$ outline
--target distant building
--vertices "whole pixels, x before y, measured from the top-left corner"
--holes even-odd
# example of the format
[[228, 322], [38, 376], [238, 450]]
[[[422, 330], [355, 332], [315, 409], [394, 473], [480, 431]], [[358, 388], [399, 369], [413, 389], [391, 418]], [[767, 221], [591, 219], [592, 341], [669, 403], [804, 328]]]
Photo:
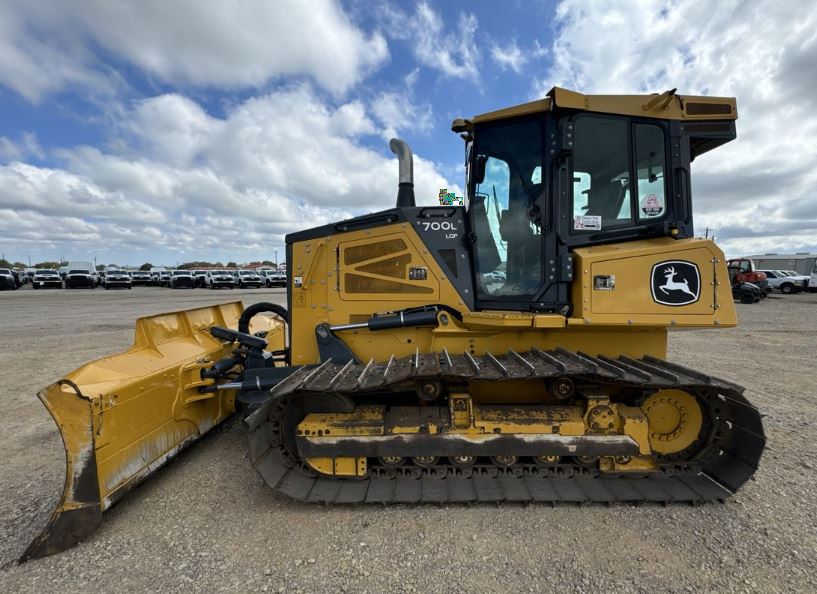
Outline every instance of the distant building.
[[756, 269], [763, 270], [792, 270], [807, 276], [813, 272], [817, 272], [817, 253], [802, 252], [804, 253], [786, 254], [782, 254], [772, 253], [760, 255], [745, 256], [753, 261]]

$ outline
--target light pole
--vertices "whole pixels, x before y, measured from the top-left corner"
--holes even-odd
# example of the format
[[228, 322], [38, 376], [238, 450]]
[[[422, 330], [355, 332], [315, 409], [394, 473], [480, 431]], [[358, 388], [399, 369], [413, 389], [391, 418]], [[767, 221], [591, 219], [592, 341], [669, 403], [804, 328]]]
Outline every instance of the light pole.
[[277, 270], [278, 266], [278, 263], [277, 248], [274, 248], [274, 257], [275, 267]]

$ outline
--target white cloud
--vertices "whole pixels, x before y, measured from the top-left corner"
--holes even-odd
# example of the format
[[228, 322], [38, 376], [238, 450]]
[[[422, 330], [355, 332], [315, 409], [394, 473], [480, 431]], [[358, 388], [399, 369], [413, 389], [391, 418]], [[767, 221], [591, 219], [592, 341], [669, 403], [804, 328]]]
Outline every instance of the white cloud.
[[134, 65], [150, 76], [173, 85], [216, 86], [224, 88], [260, 87], [272, 79], [288, 75], [307, 75], [332, 93], [341, 94], [385, 62], [389, 52], [384, 38], [377, 33], [367, 34], [353, 23], [334, 0], [275, 0], [248, 0], [238, 3], [217, 3], [194, 0], [140, 0], [77, 0], [70, 2], [19, 2], [0, 5], [0, 81], [33, 102], [70, 85], [80, 85], [96, 92], [110, 92], [121, 84], [111, 65], [112, 60], [105, 61], [93, 50], [99, 46], [116, 58]]
[[19, 211], [33, 211], [44, 215], [57, 214], [103, 219], [110, 218], [121, 218], [123, 214], [136, 222], [159, 222], [163, 217], [159, 209], [127, 196], [119, 189], [108, 189], [89, 178], [62, 170], [35, 166], [19, 162], [14, 162], [0, 168], [0, 207], [13, 209]]
[[210, 141], [211, 135], [216, 132], [220, 124], [218, 120], [212, 118], [196, 103], [190, 99], [177, 94], [168, 94], [139, 101], [130, 115], [122, 122], [130, 133], [140, 141], [136, 148], [140, 151], [147, 150], [155, 159], [168, 164], [187, 163], [199, 153]]
[[20, 159], [22, 156], [22, 151], [20, 146], [12, 140], [4, 136], [0, 136], [0, 161], [12, 161]]
[[409, 15], [397, 8], [386, 5], [381, 7], [381, 16], [385, 24], [384, 28], [392, 37], [408, 42], [417, 61], [424, 66], [432, 68], [449, 77], [475, 81], [479, 79], [479, 67], [480, 54], [475, 36], [478, 25], [475, 15], [461, 12], [454, 31], [446, 29], [441, 15], [424, 1], [417, 5], [415, 14]]
[[353, 101], [339, 107], [332, 115], [330, 125], [330, 132], [343, 136], [348, 136], [353, 137], [365, 134], [372, 134], [375, 130], [375, 125], [366, 113], [364, 105], [359, 101]]
[[428, 134], [434, 127], [433, 115], [431, 105], [427, 103], [417, 104], [412, 100], [411, 94], [407, 91], [401, 92], [381, 92], [372, 102], [372, 112], [382, 126], [382, 134], [386, 139], [398, 136], [400, 130], [408, 131], [418, 134]]
[[0, 162], [8, 162], [33, 157], [39, 159], [43, 159], [45, 154], [36, 136], [30, 132], [23, 132], [20, 136], [18, 142], [4, 136], [0, 136]]
[[62, 14], [64, 10], [71, 9], [68, 3], [56, 3], [51, 6], [35, 2], [2, 2], [0, 6], [0, 83], [10, 88], [30, 101], [38, 101], [47, 94], [58, 91], [72, 84], [80, 85], [95, 94], [116, 87], [116, 79], [107, 72], [86, 66], [94, 58], [86, 46], [78, 40], [76, 34], [58, 30], [52, 12]]
[[607, 2], [603, 11], [578, 0], [566, 0], [557, 5], [556, 35], [550, 51], [555, 63], [545, 77], [534, 85], [533, 96], [541, 98], [554, 84], [590, 93], [660, 92], [677, 86], [679, 93], [737, 96], [738, 104], [737, 140], [698, 159], [693, 165], [693, 191], [697, 232], [711, 225], [727, 251], [733, 254], [757, 251], [759, 236], [778, 251], [797, 248], [817, 249], [817, 207], [811, 197], [817, 177], [817, 120], [812, 116], [817, 102], [817, 15], [809, 2], [780, 3], [774, 0], [757, 0], [750, 8], [743, 3], [696, 0], [668, 3], [662, 0], [621, 1]]
[[370, 103], [372, 115], [380, 124], [379, 134], [386, 139], [405, 134], [427, 135], [434, 130], [434, 119], [432, 105], [427, 102], [420, 103], [415, 100], [415, 89], [420, 73], [420, 68], [415, 68], [403, 78], [403, 86], [395, 90], [384, 90], [377, 94]]
[[515, 40], [504, 46], [494, 43], [491, 48], [491, 58], [504, 70], [511, 70], [517, 73], [521, 72], [523, 67], [527, 62], [527, 57], [522, 51]]
[[[383, 141], [381, 151], [360, 146], [359, 135], [373, 133], [376, 128], [360, 102], [349, 102], [335, 108], [327, 105], [309, 85], [301, 85], [246, 100], [230, 109], [224, 118], [209, 116], [195, 101], [177, 94], [167, 94], [136, 102], [130, 109], [119, 110], [117, 150], [104, 151], [83, 145], [55, 152], [63, 167], [49, 169], [15, 161], [0, 167], [0, 210], [16, 213], [5, 224], [10, 230], [6, 238], [25, 246], [39, 238], [43, 249], [59, 249], [61, 253], [93, 249], [102, 254], [139, 254], [144, 258], [156, 253], [175, 259], [259, 257], [282, 245], [284, 234], [359, 214], [391, 207], [396, 199], [398, 164]], [[435, 164], [415, 156], [416, 192], [419, 204], [434, 204], [440, 187], [459, 188], [448, 183]]]
[[420, 71], [419, 67], [416, 67], [408, 74], [404, 77], [404, 82], [408, 90], [413, 92], [419, 77]]

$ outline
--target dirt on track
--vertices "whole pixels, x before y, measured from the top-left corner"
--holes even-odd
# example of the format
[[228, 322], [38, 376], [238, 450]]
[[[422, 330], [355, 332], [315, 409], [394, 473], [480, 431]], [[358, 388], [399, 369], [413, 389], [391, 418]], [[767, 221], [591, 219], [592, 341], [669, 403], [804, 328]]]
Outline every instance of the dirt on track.
[[105, 514], [102, 528], [85, 542], [61, 554], [17, 566], [15, 560], [45, 522], [62, 489], [64, 456], [58, 432], [35, 392], [85, 362], [129, 347], [137, 316], [236, 300], [285, 302], [284, 290], [184, 291], [141, 287], [128, 291], [21, 291], [0, 293], [0, 450], [0, 592], [131, 591], [416, 592], [541, 592], [813, 592], [817, 581], [817, 436], [815, 376], [817, 349], [817, 294], [774, 296], [757, 305], [737, 305], [741, 324], [737, 329], [679, 331], [671, 333], [668, 359], [747, 386], [746, 396], [764, 412], [768, 446], [756, 478], [725, 504], [580, 506], [500, 505], [423, 505], [326, 507], [294, 503], [273, 495], [249, 466], [244, 425], [230, 420], [187, 450]]

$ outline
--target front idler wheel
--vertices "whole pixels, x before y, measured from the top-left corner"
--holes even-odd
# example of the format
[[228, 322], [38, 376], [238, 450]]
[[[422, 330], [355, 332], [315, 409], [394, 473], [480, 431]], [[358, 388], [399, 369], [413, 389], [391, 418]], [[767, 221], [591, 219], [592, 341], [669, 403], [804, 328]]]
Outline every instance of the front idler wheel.
[[648, 422], [650, 447], [655, 453], [663, 455], [672, 455], [682, 452], [697, 442], [701, 434], [704, 424], [704, 414], [697, 398], [693, 395], [682, 390], [675, 389], [659, 390], [647, 398], [641, 405]]

